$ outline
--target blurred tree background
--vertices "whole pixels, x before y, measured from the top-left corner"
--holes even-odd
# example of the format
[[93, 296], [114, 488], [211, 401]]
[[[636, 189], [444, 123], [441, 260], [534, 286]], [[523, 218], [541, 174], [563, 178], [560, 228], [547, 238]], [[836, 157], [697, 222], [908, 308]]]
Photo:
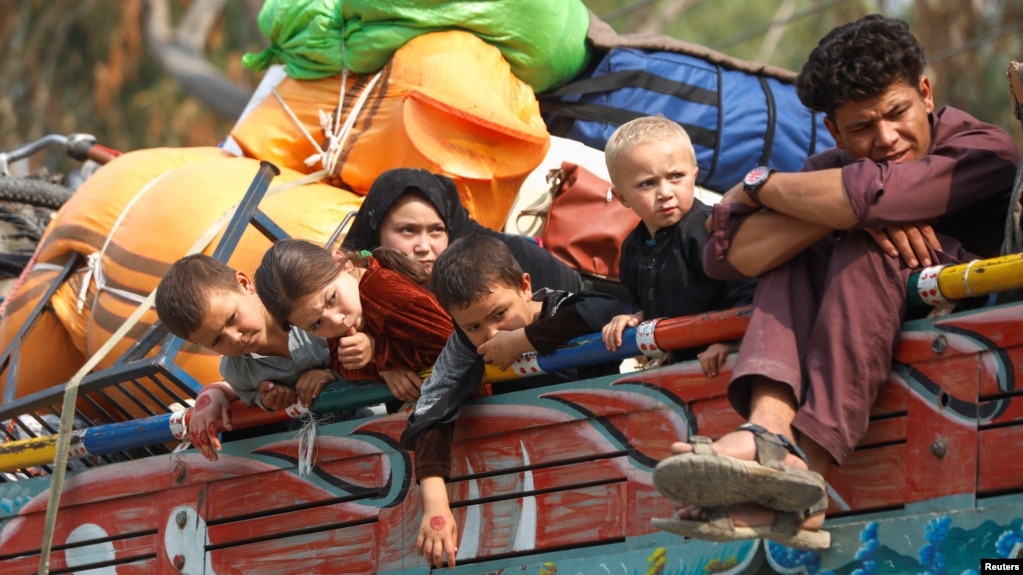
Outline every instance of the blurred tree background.
[[[261, 76], [241, 68], [241, 54], [263, 49], [267, 43], [255, 24], [262, 2], [258, 0], [0, 0], [0, 87], [0, 148], [8, 150], [47, 133], [91, 132], [104, 144], [124, 151], [146, 147], [216, 145], [227, 134]], [[954, 105], [1007, 129], [1023, 147], [1020, 126], [1011, 114], [1005, 72], [1010, 59], [1023, 59], [1023, 2], [1016, 0], [607, 0], [584, 0], [586, 5], [618, 31], [661, 33], [714, 48], [731, 55], [796, 70], [820, 37], [833, 26], [875, 11], [906, 19], [927, 50], [938, 103]]]

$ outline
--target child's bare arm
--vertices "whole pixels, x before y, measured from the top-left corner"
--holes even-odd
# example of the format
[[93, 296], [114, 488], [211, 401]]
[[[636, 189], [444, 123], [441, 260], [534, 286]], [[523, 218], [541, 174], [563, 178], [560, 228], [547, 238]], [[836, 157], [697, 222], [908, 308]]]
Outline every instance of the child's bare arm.
[[477, 352], [488, 363], [496, 365], [502, 369], [506, 369], [525, 353], [535, 350], [529, 341], [523, 328], [510, 331], [499, 331], [488, 341], [478, 347]]
[[602, 328], [602, 338], [606, 348], [610, 351], [616, 351], [622, 346], [622, 334], [625, 329], [629, 327], [636, 327], [643, 319], [643, 311], [632, 314], [624, 314], [616, 316]]
[[738, 342], [724, 342], [710, 345], [707, 349], [697, 355], [704, 373], [708, 377], [715, 377], [720, 369], [726, 361], [728, 354], [738, 350]]
[[446, 554], [449, 566], [455, 566], [457, 547], [457, 526], [449, 505], [444, 477], [431, 476], [420, 479], [420, 489], [423, 501], [423, 512], [419, 534], [416, 544], [417, 552], [426, 557], [432, 567], [441, 567]]

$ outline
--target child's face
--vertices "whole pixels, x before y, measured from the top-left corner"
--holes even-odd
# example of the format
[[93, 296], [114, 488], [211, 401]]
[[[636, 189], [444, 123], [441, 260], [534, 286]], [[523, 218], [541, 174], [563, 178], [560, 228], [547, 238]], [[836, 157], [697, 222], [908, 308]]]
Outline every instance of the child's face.
[[397, 249], [425, 266], [430, 272], [436, 259], [447, 247], [449, 238], [445, 224], [437, 210], [430, 202], [415, 194], [407, 194], [397, 201], [384, 218], [379, 228], [380, 246]]
[[613, 193], [623, 205], [632, 209], [643, 221], [652, 237], [660, 229], [677, 224], [692, 208], [695, 183], [698, 169], [685, 147], [675, 138], [641, 144], [619, 156], [613, 177], [614, 186]]
[[523, 274], [523, 281], [520, 286], [512, 287], [502, 284], [494, 284], [491, 292], [480, 300], [465, 307], [451, 309], [449, 312], [455, 324], [462, 329], [474, 346], [478, 347], [489, 340], [499, 331], [511, 331], [529, 325], [533, 320], [533, 313], [529, 304], [532, 298], [530, 278], [528, 274]]
[[288, 318], [288, 322], [318, 337], [329, 338], [351, 335], [362, 327], [362, 309], [358, 281], [346, 271], [340, 271], [334, 280], [321, 289], [298, 299], [294, 304], [292, 312]]
[[234, 357], [258, 352], [268, 344], [266, 310], [255, 292], [254, 285], [248, 277], [239, 272], [239, 290], [217, 290], [210, 293], [207, 311], [198, 328], [188, 336], [187, 340], [204, 346], [224, 356]]

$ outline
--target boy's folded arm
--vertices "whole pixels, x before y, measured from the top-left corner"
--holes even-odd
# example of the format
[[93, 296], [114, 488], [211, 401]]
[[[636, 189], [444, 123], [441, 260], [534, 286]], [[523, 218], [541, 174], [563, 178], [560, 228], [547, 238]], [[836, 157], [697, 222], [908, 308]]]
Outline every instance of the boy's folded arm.
[[583, 292], [571, 296], [555, 313], [539, 319], [524, 328], [527, 339], [536, 351], [543, 355], [549, 354], [575, 337], [601, 332], [604, 326], [622, 311], [618, 300], [608, 295], [595, 292]]

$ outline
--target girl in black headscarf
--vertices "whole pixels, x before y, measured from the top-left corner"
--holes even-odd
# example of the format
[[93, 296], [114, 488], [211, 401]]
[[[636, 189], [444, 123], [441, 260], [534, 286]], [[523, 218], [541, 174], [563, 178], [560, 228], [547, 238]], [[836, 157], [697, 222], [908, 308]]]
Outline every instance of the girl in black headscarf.
[[352, 250], [370, 250], [382, 245], [400, 250], [430, 269], [437, 256], [458, 237], [475, 234], [494, 235], [506, 244], [525, 272], [530, 274], [534, 288], [544, 287], [577, 293], [583, 288], [578, 274], [551, 254], [526, 237], [487, 229], [471, 218], [462, 204], [455, 184], [450, 178], [421, 169], [399, 168], [384, 172], [373, 183], [343, 243], [343, 247]]

